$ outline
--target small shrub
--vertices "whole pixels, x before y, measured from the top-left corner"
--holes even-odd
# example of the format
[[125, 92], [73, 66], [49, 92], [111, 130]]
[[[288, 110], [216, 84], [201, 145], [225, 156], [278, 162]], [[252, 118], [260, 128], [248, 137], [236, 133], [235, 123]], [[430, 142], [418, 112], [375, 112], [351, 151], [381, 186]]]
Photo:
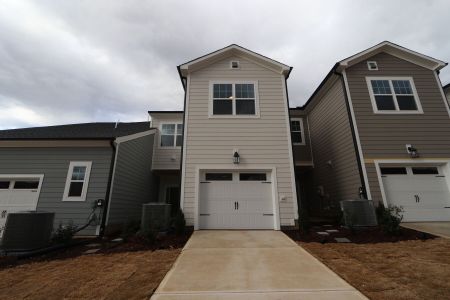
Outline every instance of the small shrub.
[[134, 235], [143, 242], [149, 244], [154, 244], [156, 241], [157, 235], [157, 231], [152, 229], [146, 229], [148, 230], [143, 230], [139, 231]]
[[183, 212], [180, 209], [175, 216], [173, 222], [174, 230], [177, 235], [181, 235], [185, 233], [186, 227], [186, 223]]
[[54, 232], [52, 236], [52, 241], [55, 243], [63, 243], [65, 244], [70, 243], [73, 237], [77, 230], [77, 226], [74, 225], [72, 221], [66, 225], [62, 225], [62, 223], [60, 223], [58, 227]]
[[400, 206], [391, 206], [385, 207], [381, 204], [376, 208], [376, 212], [379, 225], [385, 233], [393, 235], [398, 235], [400, 232], [400, 224], [403, 218], [403, 208]]

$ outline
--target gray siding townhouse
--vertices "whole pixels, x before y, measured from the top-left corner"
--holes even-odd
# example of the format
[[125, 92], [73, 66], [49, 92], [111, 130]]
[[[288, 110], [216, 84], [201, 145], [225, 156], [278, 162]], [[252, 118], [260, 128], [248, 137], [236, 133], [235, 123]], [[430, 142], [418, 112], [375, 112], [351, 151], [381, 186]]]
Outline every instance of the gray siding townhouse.
[[120, 226], [129, 219], [140, 219], [142, 203], [150, 202], [154, 192], [151, 188], [152, 176], [152, 150], [155, 130], [150, 128], [149, 122], [139, 122], [135, 123], [90, 123], [6, 130], [0, 131], [0, 212], [1, 210], [0, 226], [3, 228], [8, 212], [27, 210], [49, 211], [55, 213], [55, 227], [61, 224], [66, 225], [71, 222], [78, 227], [86, 224], [98, 199], [104, 200], [104, 207], [96, 210], [97, 220], [79, 234], [86, 235], [98, 235], [105, 226]]

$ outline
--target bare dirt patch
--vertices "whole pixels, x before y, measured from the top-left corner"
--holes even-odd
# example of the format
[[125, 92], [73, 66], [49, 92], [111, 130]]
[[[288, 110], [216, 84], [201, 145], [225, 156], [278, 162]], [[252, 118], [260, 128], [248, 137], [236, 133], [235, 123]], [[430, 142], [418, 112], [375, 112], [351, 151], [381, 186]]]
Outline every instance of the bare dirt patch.
[[437, 238], [424, 240], [417, 239], [394, 242], [360, 243], [338, 243], [297, 242], [303, 247], [351, 284], [371, 299], [450, 299], [450, 248], [450, 240]]

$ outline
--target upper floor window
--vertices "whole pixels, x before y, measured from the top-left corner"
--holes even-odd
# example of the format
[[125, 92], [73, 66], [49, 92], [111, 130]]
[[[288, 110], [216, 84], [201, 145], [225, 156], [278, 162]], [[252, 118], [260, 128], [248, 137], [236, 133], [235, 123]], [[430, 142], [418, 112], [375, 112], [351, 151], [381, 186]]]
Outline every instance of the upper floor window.
[[303, 119], [301, 118], [291, 118], [291, 135], [292, 143], [295, 145], [305, 145], [304, 133], [303, 124]]
[[254, 82], [230, 83], [212, 83], [212, 104], [210, 108], [210, 115], [215, 117], [220, 116], [224, 117], [231, 116], [239, 116], [243, 117], [248, 116], [258, 116], [259, 112], [258, 106], [257, 83]]
[[182, 144], [183, 140], [182, 136], [183, 132], [183, 124], [161, 124], [160, 135], [160, 146], [163, 147], [180, 147]]
[[92, 162], [70, 162], [69, 167], [65, 188], [64, 192], [63, 201], [85, 201], [86, 199], [87, 190], [90, 174]]
[[412, 78], [388, 77], [368, 77], [366, 78], [373, 107], [375, 113], [398, 113], [396, 114], [405, 113], [423, 113], [421, 105]]

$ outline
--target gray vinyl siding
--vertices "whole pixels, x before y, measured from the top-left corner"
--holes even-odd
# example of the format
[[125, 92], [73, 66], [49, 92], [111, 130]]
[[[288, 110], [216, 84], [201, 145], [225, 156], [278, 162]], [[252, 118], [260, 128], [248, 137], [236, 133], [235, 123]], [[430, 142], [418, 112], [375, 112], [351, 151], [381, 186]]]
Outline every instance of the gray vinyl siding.
[[[334, 81], [332, 86], [319, 98], [315, 99], [315, 105], [308, 114], [314, 163], [313, 176], [314, 188], [321, 186], [324, 188], [324, 196], [322, 199], [316, 192], [314, 201], [309, 201], [310, 209], [315, 212], [323, 212], [324, 208], [330, 204], [337, 208], [339, 200], [359, 198], [359, 188], [361, 184], [356, 156], [343, 88], [339, 78]], [[332, 166], [330, 167], [327, 161], [331, 161]]]
[[300, 164], [311, 163], [312, 161], [310, 145], [310, 140], [308, 128], [308, 123], [306, 115], [304, 111], [300, 110], [290, 110], [290, 117], [293, 118], [302, 118], [304, 131], [303, 135], [305, 143], [305, 145], [293, 145], [293, 153], [296, 166], [298, 164]]
[[[55, 227], [61, 224], [67, 224], [72, 221], [74, 225], [84, 225], [91, 211], [92, 203], [98, 199], [105, 199], [107, 189], [112, 153], [112, 147], [99, 147], [95, 148], [0, 148], [0, 174], [44, 174], [44, 177], [37, 205], [37, 210], [48, 211], [55, 212]], [[62, 201], [69, 165], [71, 161], [91, 161], [92, 165], [87, 193], [86, 201], [79, 202], [71, 201]], [[90, 226], [79, 234], [95, 235], [96, 226]]]
[[156, 116], [152, 116], [152, 127], [157, 128], [157, 131], [155, 136], [154, 149], [153, 163], [152, 168], [155, 170], [180, 170], [181, 162], [181, 147], [172, 148], [170, 147], [160, 147], [160, 127], [161, 123], [183, 123], [183, 114], [160, 114]]
[[108, 225], [121, 224], [131, 220], [141, 220], [142, 204], [150, 202], [156, 202], [152, 184], [153, 180], [151, 171], [154, 139], [155, 135], [151, 134], [146, 136], [120, 143], [117, 150], [117, 158], [115, 166], [114, 177], [112, 188], [111, 199], [108, 218]]
[[[293, 225], [295, 216], [294, 207], [295, 198], [292, 193], [291, 173], [292, 159], [289, 154], [289, 142], [288, 114], [284, 97], [283, 85], [284, 79], [281, 74], [277, 73], [241, 57], [229, 57], [190, 74], [190, 82], [188, 88], [189, 101], [186, 110], [188, 117], [185, 133], [187, 137], [185, 164], [184, 193], [184, 211], [188, 225], [193, 225], [195, 212], [196, 168], [201, 168], [212, 165], [224, 169], [236, 169], [250, 166], [259, 169], [276, 167], [279, 198], [286, 195], [286, 200], [279, 203], [281, 225]], [[208, 118], [209, 98], [210, 81], [222, 81], [220, 80], [238, 81], [258, 81], [260, 118]], [[233, 149], [239, 149], [241, 160], [239, 166], [233, 165], [232, 160]], [[230, 60], [240, 60], [240, 69], [236, 70], [230, 69]]]
[[[366, 165], [372, 198], [376, 201], [382, 200], [378, 181], [372, 159], [409, 159], [405, 145], [412, 144], [418, 149], [421, 159], [440, 158], [450, 158], [450, 117], [440, 90], [440, 85], [432, 71], [386, 53], [380, 53], [368, 59], [378, 62], [378, 71], [368, 71], [366, 61], [360, 63], [350, 67], [347, 71], [348, 82], [360, 138], [362, 150]], [[374, 114], [366, 81], [366, 76], [397, 76], [412, 77], [423, 109], [424, 114]]]

